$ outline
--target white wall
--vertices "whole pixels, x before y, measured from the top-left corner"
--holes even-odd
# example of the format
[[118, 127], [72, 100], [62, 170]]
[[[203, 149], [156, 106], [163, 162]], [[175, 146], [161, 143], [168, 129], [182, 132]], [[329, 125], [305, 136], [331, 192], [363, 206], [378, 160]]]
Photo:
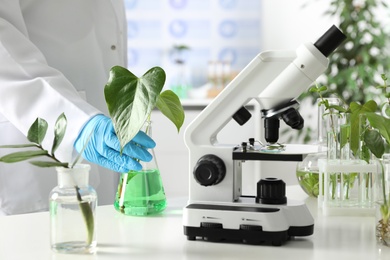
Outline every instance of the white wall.
[[334, 24], [338, 25], [336, 19], [328, 17], [323, 13], [329, 8], [329, 1], [309, 0], [262, 0], [263, 9], [262, 12], [262, 32], [263, 38], [261, 43], [263, 50], [282, 49], [294, 49], [304, 42], [314, 42], [329, 28]]

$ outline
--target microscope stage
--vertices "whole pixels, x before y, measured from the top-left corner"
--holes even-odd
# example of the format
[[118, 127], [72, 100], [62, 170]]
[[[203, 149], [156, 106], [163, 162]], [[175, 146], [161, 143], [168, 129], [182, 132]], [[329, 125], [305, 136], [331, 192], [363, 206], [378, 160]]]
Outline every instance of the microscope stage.
[[255, 149], [249, 149], [243, 150], [241, 146], [233, 148], [233, 160], [251, 160], [274, 161], [302, 161], [308, 154], [320, 152], [318, 146], [313, 145], [291, 144], [287, 144], [282, 151], [278, 150], [274, 150], [270, 151], [270, 150], [265, 151], [261, 150], [261, 146], [255, 146]]

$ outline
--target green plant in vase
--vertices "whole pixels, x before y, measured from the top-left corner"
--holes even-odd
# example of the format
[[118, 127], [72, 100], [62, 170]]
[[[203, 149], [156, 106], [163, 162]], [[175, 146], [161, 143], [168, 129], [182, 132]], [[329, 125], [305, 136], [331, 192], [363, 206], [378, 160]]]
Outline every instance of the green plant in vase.
[[[142, 128], [146, 122], [150, 121], [151, 113], [154, 108], [159, 109], [176, 127], [179, 132], [184, 120], [184, 111], [179, 98], [173, 91], [169, 90], [162, 91], [165, 83], [165, 71], [159, 67], [150, 68], [140, 79], [124, 67], [116, 66], [110, 70], [110, 77], [105, 87], [104, 93], [109, 112], [113, 122], [115, 131], [120, 141], [122, 149]], [[165, 195], [162, 189], [160, 175], [156, 165], [149, 170], [144, 167], [142, 171], [131, 171], [128, 173], [122, 173], [114, 205], [117, 210], [128, 215], [146, 215], [156, 213], [165, 208]], [[157, 198], [159, 194], [164, 198]]]
[[[1, 145], [0, 148], [6, 148], [29, 149], [8, 154], [0, 158], [0, 162], [9, 163], [15, 163], [23, 161], [29, 161], [32, 165], [40, 167], [53, 167], [62, 168], [70, 169], [74, 168], [79, 160], [80, 156], [71, 164], [67, 162], [62, 162], [56, 157], [55, 153], [62, 141], [66, 131], [67, 125], [67, 118], [63, 113], [56, 119], [54, 130], [54, 139], [50, 152], [43, 147], [42, 143], [46, 136], [48, 125], [47, 121], [38, 117], [29, 128], [27, 138], [31, 143], [14, 145]], [[76, 243], [80, 243], [75, 250], [88, 250], [97, 245], [94, 243], [95, 233], [94, 209], [96, 205], [96, 197], [92, 202], [90, 199], [86, 200], [83, 199], [83, 194], [85, 190], [81, 191], [76, 181], [77, 177], [71, 174], [71, 185], [74, 189], [74, 194], [76, 194], [77, 202], [80, 211], [85, 223], [86, 229], [86, 242], [80, 241]], [[58, 242], [60, 239], [63, 244], [70, 242], [65, 251], [70, 251], [71, 250], [69, 245], [73, 242], [67, 241], [62, 241], [63, 238], [68, 239], [61, 235], [54, 234], [52, 229], [52, 247], [58, 249], [59, 244], [54, 244], [54, 241]], [[50, 208], [52, 227], [53, 230], [54, 221], [57, 217], [57, 207], [61, 207], [54, 201], [50, 199]], [[32, 160], [37, 158], [47, 158], [50, 160]], [[61, 224], [64, 225], [65, 221]]]
[[[317, 93], [319, 97], [318, 106], [323, 108], [322, 118], [318, 119], [323, 121], [325, 125], [323, 128], [327, 135], [328, 144], [332, 144], [334, 149], [328, 150], [327, 158], [332, 159], [336, 159], [339, 155], [338, 148], [341, 147], [341, 149], [349, 143], [349, 127], [343, 127], [342, 125], [340, 135], [338, 131], [338, 123], [339, 119], [344, 117], [348, 111], [338, 102], [332, 101], [328, 98], [324, 98], [324, 94], [329, 90], [326, 86], [320, 86], [316, 84], [316, 85], [310, 88], [308, 92]], [[318, 166], [315, 171], [311, 172], [303, 171], [297, 172], [297, 176], [300, 184], [302, 187], [309, 195], [317, 197], [319, 190], [319, 177]], [[331, 197], [335, 199], [337, 183], [340, 181], [340, 176], [337, 174], [330, 174], [331, 193]], [[344, 177], [344, 186], [350, 187], [350, 183], [345, 183], [354, 180], [350, 175]], [[323, 127], [320, 123], [318, 127]]]
[[[380, 159], [383, 157], [385, 150], [385, 142], [390, 145], [390, 119], [384, 117], [375, 113], [366, 113], [370, 125], [373, 129], [368, 130], [364, 138], [367, 145], [370, 151], [374, 154], [376, 158]], [[377, 224], [377, 239], [388, 246], [390, 242], [390, 197], [389, 188], [387, 182], [388, 182], [384, 162], [383, 160], [379, 160], [380, 170], [381, 170], [380, 179], [378, 180], [381, 185], [379, 188], [382, 194], [381, 195], [382, 199], [379, 203], [381, 218]]]
[[[387, 115], [390, 102], [390, 95], [387, 91], [387, 78], [383, 73], [382, 77], [384, 84], [378, 87], [378, 88], [383, 90], [385, 99], [388, 100], [382, 104], [381, 108], [382, 114], [377, 113], [379, 107], [374, 100], [370, 100], [363, 104], [356, 102], [351, 102], [348, 109], [348, 113], [350, 113], [351, 129], [350, 142], [351, 150], [355, 158], [363, 160], [370, 164], [373, 154], [379, 161], [381, 175], [380, 180], [381, 186], [379, 187], [382, 199], [380, 207], [380, 210], [382, 218], [378, 221], [377, 228], [377, 238], [384, 243], [390, 243], [390, 214], [389, 210], [390, 206], [390, 196], [385, 178], [385, 166], [382, 159], [385, 152], [385, 148], [386, 144], [390, 144], [390, 120]], [[372, 181], [370, 175], [372, 173], [365, 173], [364, 180], [366, 189], [365, 200], [370, 198], [369, 192]]]
[[372, 112], [365, 113], [369, 124], [364, 134], [364, 141], [368, 149], [375, 157], [379, 159], [380, 171], [380, 176], [377, 181], [381, 185], [378, 187], [379, 191], [379, 197], [382, 198], [378, 200], [379, 206], [380, 218], [376, 226], [376, 234], [378, 241], [386, 245], [390, 245], [390, 196], [387, 170], [386, 168], [390, 166], [389, 158], [384, 159], [385, 149], [386, 145], [390, 145], [390, 120], [388, 116], [390, 100], [390, 94], [388, 91], [387, 79], [386, 75], [382, 74], [382, 77], [384, 84], [378, 87], [383, 90], [386, 100], [381, 107], [382, 113], [379, 114]]

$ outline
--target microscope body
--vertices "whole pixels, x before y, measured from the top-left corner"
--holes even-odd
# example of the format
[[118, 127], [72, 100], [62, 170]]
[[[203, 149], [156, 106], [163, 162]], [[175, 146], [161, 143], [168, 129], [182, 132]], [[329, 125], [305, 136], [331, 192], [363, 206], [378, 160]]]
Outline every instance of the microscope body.
[[[327, 57], [346, 37], [334, 26], [314, 44], [310, 43], [303, 44], [295, 51], [269, 51], [258, 54], [191, 123], [187, 128], [184, 135], [186, 145], [189, 151], [189, 199], [188, 204], [183, 213], [184, 232], [189, 240], [194, 240], [198, 237], [208, 240], [218, 241], [223, 240], [235, 240], [257, 244], [265, 241], [270, 242], [274, 245], [280, 245], [291, 236], [305, 236], [313, 234], [314, 226], [314, 221], [304, 202], [291, 201], [285, 197], [285, 185], [283, 181], [279, 182], [269, 178], [266, 186], [260, 185], [265, 194], [276, 194], [277, 200], [273, 198], [245, 198], [241, 196], [242, 174], [242, 163], [247, 160], [290, 161], [303, 160], [302, 153], [289, 149], [288, 143], [284, 152], [276, 153], [269, 153], [258, 150], [249, 151], [243, 145], [222, 143], [218, 141], [217, 135], [233, 118], [241, 125], [250, 119], [250, 112], [242, 112], [243, 107], [253, 100], [259, 103], [264, 119], [273, 118], [279, 120], [279, 112], [296, 105], [294, 99], [306, 90], [326, 69], [328, 65]], [[284, 190], [279, 189], [284, 186]]]
[[[225, 173], [214, 173], [218, 175], [224, 175], [223, 180], [217, 182], [222, 176], [216, 178], [216, 182], [205, 186], [199, 183], [199, 179], [193, 176], [190, 177], [189, 198], [190, 202], [195, 201], [213, 201], [230, 202], [237, 201], [241, 193], [241, 176], [235, 176], [231, 150], [238, 144], [222, 144], [218, 142], [217, 135], [226, 125], [240, 108], [252, 100], [258, 101], [262, 109], [271, 108], [294, 98], [307, 89], [314, 80], [326, 70], [329, 61], [311, 44], [305, 44], [298, 48], [297, 52], [291, 51], [270, 51], [261, 53], [253, 59], [231, 83], [211, 102], [187, 128], [185, 134], [185, 142], [189, 150], [190, 166], [190, 175], [197, 167], [198, 162], [203, 156], [212, 155], [220, 158], [225, 165]], [[291, 86], [285, 90], [283, 86]]]

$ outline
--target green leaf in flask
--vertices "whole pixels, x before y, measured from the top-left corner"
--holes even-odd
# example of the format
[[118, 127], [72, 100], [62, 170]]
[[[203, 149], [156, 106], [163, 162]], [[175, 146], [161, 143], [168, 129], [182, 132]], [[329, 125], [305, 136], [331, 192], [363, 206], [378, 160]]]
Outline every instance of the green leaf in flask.
[[171, 90], [167, 90], [163, 92], [162, 92], [159, 97], [156, 105], [159, 110], [175, 125], [178, 131], [179, 132], [182, 125], [183, 125], [185, 116], [183, 107], [182, 106], [180, 100], [176, 94], [172, 91]]
[[105, 86], [104, 92], [106, 101], [110, 116], [113, 121], [114, 127], [122, 148], [135, 136], [142, 127], [144, 123], [156, 105], [158, 97], [165, 83], [166, 76], [164, 70], [159, 67], [150, 68], [143, 76], [139, 78], [125, 68], [118, 66], [111, 68], [109, 80]]

